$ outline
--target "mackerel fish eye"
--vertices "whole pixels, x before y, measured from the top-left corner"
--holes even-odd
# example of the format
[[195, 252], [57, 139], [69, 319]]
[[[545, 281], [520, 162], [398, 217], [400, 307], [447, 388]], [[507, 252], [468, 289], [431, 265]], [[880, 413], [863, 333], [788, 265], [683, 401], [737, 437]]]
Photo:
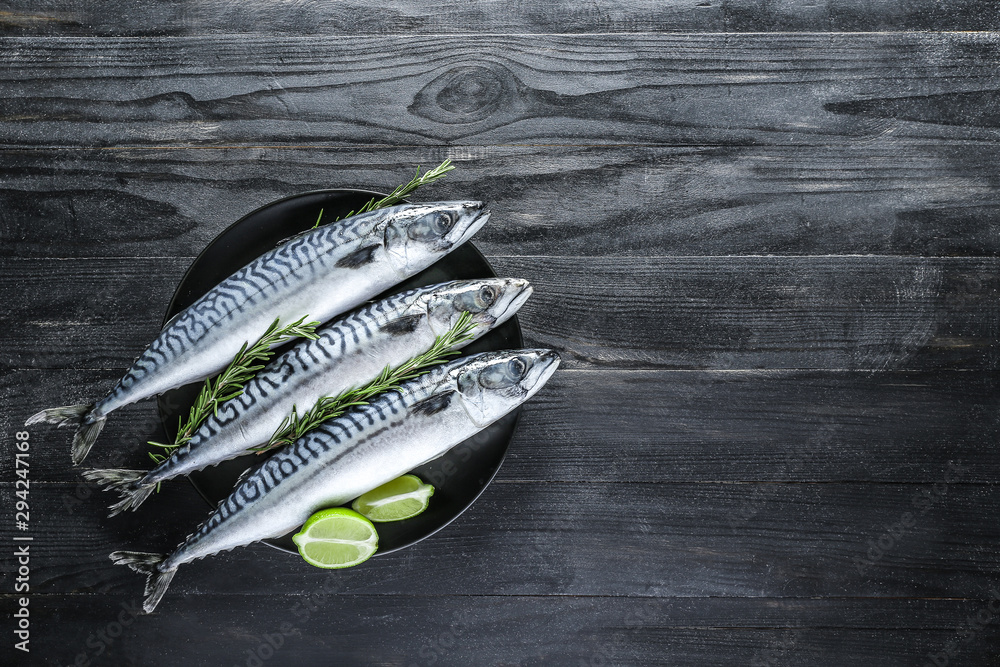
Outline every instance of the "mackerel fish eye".
[[493, 364], [479, 373], [479, 382], [485, 389], [498, 389], [512, 387], [522, 380], [528, 369], [528, 365], [520, 358], [516, 357], [503, 364]]
[[442, 237], [451, 229], [455, 222], [455, 214], [445, 211], [441, 211], [428, 214], [421, 217], [414, 221], [408, 228], [408, 235], [411, 239], [421, 241], [429, 241]]
[[493, 285], [483, 285], [478, 291], [475, 296], [475, 302], [481, 311], [482, 310], [492, 306], [498, 295], [497, 290]]
[[507, 376], [513, 383], [520, 382], [525, 376], [528, 370], [528, 366], [523, 359], [519, 357], [515, 357], [507, 363]]
[[496, 288], [490, 285], [484, 285], [474, 292], [466, 291], [460, 293], [454, 297], [453, 302], [455, 308], [458, 312], [481, 313], [492, 305], [497, 298], [498, 292]]
[[455, 223], [456, 219], [455, 213], [442, 211], [437, 213], [433, 218], [431, 224], [434, 231], [440, 235], [443, 235], [451, 229]]

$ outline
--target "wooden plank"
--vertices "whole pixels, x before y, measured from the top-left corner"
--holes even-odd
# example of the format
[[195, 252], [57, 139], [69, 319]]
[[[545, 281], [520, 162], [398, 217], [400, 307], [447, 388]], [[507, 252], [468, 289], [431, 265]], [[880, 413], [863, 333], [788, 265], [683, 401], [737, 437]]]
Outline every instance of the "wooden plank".
[[[997, 363], [999, 258], [830, 257], [751, 257], [588, 258], [584, 263], [577, 257], [491, 257], [498, 274], [528, 278], [536, 292], [519, 313], [527, 344], [558, 349], [567, 367], [611, 367], [705, 369], [804, 368], [849, 369], [995, 369]], [[6, 368], [94, 368], [125, 369], [158, 332], [169, 298], [190, 260], [169, 258], [50, 260], [0, 259], [0, 289], [11, 296], [1, 320], [7, 331], [0, 362]]]
[[[1000, 400], [995, 373], [943, 372], [865, 372], [761, 371], [755, 372], [560, 370], [525, 410], [498, 479], [506, 481], [622, 482], [786, 482], [877, 481], [895, 483], [936, 483], [952, 461], [975, 463], [962, 480], [987, 483], [1000, 477], [1000, 459], [995, 450], [1000, 426]], [[11, 372], [0, 378], [0, 432], [22, 431], [25, 418], [43, 407], [92, 400], [113, 384], [117, 374], [112, 371], [31, 370]], [[96, 467], [149, 467], [142, 442], [161, 438], [155, 407], [151, 401], [124, 408], [110, 418], [86, 465]], [[41, 426], [28, 428], [33, 447], [31, 468], [33, 480], [78, 483], [79, 471], [69, 466], [70, 431]], [[13, 459], [0, 459], [0, 480], [14, 478]]]
[[593, 258], [582, 264], [577, 258], [550, 257], [495, 258], [494, 264], [501, 274], [527, 277], [535, 287], [534, 297], [522, 312], [527, 343], [558, 349], [567, 362], [611, 366], [699, 368], [795, 368], [912, 369], [924, 367], [995, 368], [998, 311], [996, 261], [946, 258], [830, 257], [786, 258], [769, 257], [624, 259]]
[[[494, 483], [463, 516], [433, 537], [406, 550], [375, 558], [362, 566], [334, 574], [345, 592], [362, 594], [655, 596], [660, 597], [924, 597], [981, 599], [1000, 577], [1000, 526], [984, 519], [1000, 511], [993, 484], [968, 484], [960, 481], [968, 462], [935, 485], [808, 483], [778, 484]], [[113, 549], [170, 550], [204, 519], [210, 508], [188, 485], [170, 485], [137, 512], [105, 519], [106, 493], [80, 499], [76, 485], [38, 484], [31, 487], [32, 549], [31, 589], [37, 594], [107, 592], [130, 599], [140, 595], [142, 578], [107, 559]], [[286, 594], [316, 590], [332, 574], [309, 567], [296, 556], [256, 544], [183, 566], [164, 601], [167, 612], [185, 597]], [[8, 544], [13, 533], [11, 481], [0, 487], [6, 521], [0, 524], [0, 535]], [[0, 567], [8, 573], [17, 567], [12, 549], [0, 553]]]
[[821, 3], [777, 2], [746, 0], [712, 2], [703, 0], [632, 0], [623, 1], [599, 0], [585, 5], [563, 0], [542, 5], [485, 0], [436, 2], [432, 5], [405, 0], [390, 0], [375, 6], [355, 0], [335, 3], [303, 0], [292, 7], [256, 0], [234, 4], [221, 0], [203, 1], [193, 8], [178, 0], [144, 3], [140, 10], [119, 0], [48, 0], [43, 4], [10, 0], [0, 16], [0, 35], [183, 35], [225, 33], [251, 33], [354, 36], [360, 33], [384, 34], [545, 33], [695, 31], [724, 32], [803, 31], [991, 30], [1000, 27], [996, 5], [986, 0], [910, 0], [904, 3], [887, 0], [827, 0]]
[[[857, 664], [918, 665], [930, 654], [938, 654], [970, 617], [989, 607], [986, 601], [666, 599], [618, 598], [351, 595], [325, 589], [269, 598], [236, 595], [175, 600], [173, 609], [133, 619], [135, 599], [119, 595], [37, 596], [33, 599], [40, 627], [60, 626], [61, 641], [32, 642], [32, 656], [42, 664], [72, 664], [80, 653], [95, 664], [177, 665], [182, 664], [254, 665], [253, 656], [265, 664], [326, 664], [333, 655], [343, 664], [452, 665], [607, 665], [693, 664], [713, 666], [787, 664], [823, 666], [848, 660]], [[961, 664], [987, 664], [1000, 648], [997, 632], [989, 624], [961, 645], [955, 660]], [[206, 635], [215, 641], [194, 641]]]
[[216, 145], [277, 143], [341, 145], [639, 144], [824, 145], [851, 140], [910, 137], [946, 142], [969, 139], [995, 140], [1000, 63], [996, 33], [928, 33], [782, 34], [533, 35], [453, 37], [442, 56], [440, 36], [345, 37], [331, 40], [302, 37], [223, 36], [198, 38], [81, 39], [8, 38], [0, 46], [0, 83], [7, 93], [0, 103], [0, 143], [12, 146]]
[[415, 168], [454, 159], [458, 168], [443, 181], [417, 193], [416, 200], [476, 198], [490, 202], [494, 218], [476, 237], [476, 245], [490, 255], [552, 254], [633, 256], [779, 254], [1000, 255], [1000, 181], [993, 177], [996, 149], [994, 142], [968, 142], [955, 146], [885, 137], [870, 144], [839, 140], [825, 146], [632, 147], [488, 146], [316, 149], [283, 147], [113, 151], [9, 150], [0, 154], [0, 248], [5, 256], [192, 257], [238, 217], [279, 198], [314, 189], [349, 186], [388, 191], [411, 177]]

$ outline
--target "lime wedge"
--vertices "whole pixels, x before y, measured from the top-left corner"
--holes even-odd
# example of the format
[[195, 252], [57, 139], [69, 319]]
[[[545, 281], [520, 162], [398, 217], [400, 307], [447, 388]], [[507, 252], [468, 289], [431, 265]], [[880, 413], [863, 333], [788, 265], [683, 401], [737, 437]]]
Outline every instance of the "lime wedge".
[[319, 511], [312, 515], [298, 532], [292, 538], [304, 560], [314, 566], [327, 569], [337, 569], [355, 566], [371, 557], [377, 549], [378, 536], [371, 522], [359, 514], [347, 508], [333, 508]]
[[415, 475], [404, 475], [360, 496], [352, 504], [353, 509], [374, 522], [391, 522], [410, 518], [420, 514], [428, 507], [430, 497], [434, 492], [434, 486], [424, 483]]

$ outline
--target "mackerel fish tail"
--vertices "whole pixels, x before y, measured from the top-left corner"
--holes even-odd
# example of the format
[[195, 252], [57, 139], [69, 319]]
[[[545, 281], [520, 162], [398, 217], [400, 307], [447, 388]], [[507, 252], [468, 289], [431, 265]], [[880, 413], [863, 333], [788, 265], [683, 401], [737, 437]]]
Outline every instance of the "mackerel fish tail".
[[95, 404], [78, 404], [51, 408], [41, 411], [27, 419], [24, 425], [28, 426], [39, 423], [54, 424], [58, 427], [77, 425], [77, 429], [72, 442], [71, 451], [73, 464], [78, 465], [85, 459], [105, 424], [106, 416], [95, 412]]
[[110, 554], [110, 558], [116, 565], [126, 565], [134, 571], [146, 575], [147, 579], [144, 593], [146, 597], [143, 604], [144, 613], [151, 613], [159, 603], [176, 573], [176, 569], [167, 571], [160, 570], [160, 566], [167, 557], [163, 554], [128, 551], [117, 551]]
[[139, 470], [117, 469], [92, 469], [81, 473], [84, 478], [99, 485], [105, 491], [115, 490], [122, 500], [110, 506], [109, 518], [128, 510], [134, 510], [146, 500], [156, 488], [156, 483], [145, 483], [148, 472]]

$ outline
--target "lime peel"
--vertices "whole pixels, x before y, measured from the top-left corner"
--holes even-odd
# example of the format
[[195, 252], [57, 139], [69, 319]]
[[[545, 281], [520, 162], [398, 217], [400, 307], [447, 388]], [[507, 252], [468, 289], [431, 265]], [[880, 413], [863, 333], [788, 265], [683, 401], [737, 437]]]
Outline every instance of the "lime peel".
[[292, 538], [302, 558], [311, 565], [326, 569], [340, 569], [355, 566], [370, 558], [376, 551], [378, 546], [378, 535], [372, 523], [363, 516], [347, 508], [330, 508], [314, 513]]
[[429, 485], [425, 485], [424, 487], [415, 491], [407, 493], [390, 496], [382, 499], [372, 501], [368, 501], [368, 505], [372, 507], [380, 507], [390, 503], [397, 502], [408, 499], [415, 499], [422, 501], [430, 497], [433, 493], [433, 487]]
[[430, 498], [434, 492], [434, 486], [424, 483], [415, 475], [404, 475], [370, 491], [356, 499], [352, 504], [353, 510], [375, 522], [389, 522], [402, 520], [419, 515], [428, 507]]

